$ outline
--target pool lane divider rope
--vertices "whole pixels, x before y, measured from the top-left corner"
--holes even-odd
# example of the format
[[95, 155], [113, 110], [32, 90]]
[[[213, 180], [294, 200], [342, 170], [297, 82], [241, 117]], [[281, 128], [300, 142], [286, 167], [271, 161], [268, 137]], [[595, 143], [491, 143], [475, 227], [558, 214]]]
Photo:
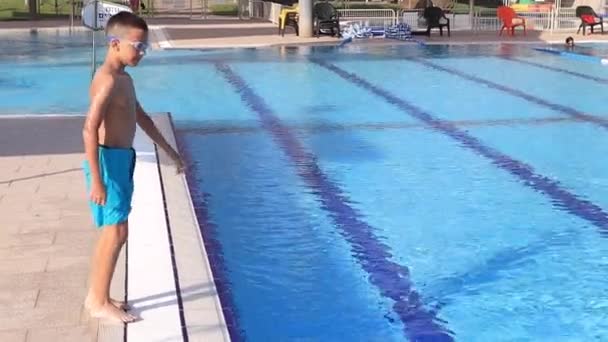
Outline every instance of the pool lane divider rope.
[[532, 49], [537, 51], [554, 55], [563, 58], [576, 61], [604, 65], [608, 65], [608, 59], [597, 56], [574, 52], [570, 51], [566, 51], [548, 48], [537, 47]]
[[394, 300], [393, 309], [403, 323], [406, 336], [413, 341], [434, 341], [441, 342], [454, 341], [451, 331], [436, 316], [436, 312], [426, 308], [421, 299], [421, 295], [413, 288], [408, 268], [393, 261], [390, 247], [383, 243], [375, 234], [376, 229], [363, 220], [363, 215], [351, 205], [351, 201], [340, 187], [326, 175], [316, 161], [316, 157], [305, 148], [288, 126], [281, 121], [263, 98], [250, 87], [247, 82], [226, 64], [217, 62], [216, 67], [219, 72], [240, 96], [242, 101], [258, 116], [263, 128], [267, 130], [282, 150], [291, 160], [301, 178], [319, 199], [323, 208], [329, 215], [340, 233], [351, 246], [353, 255], [361, 266], [369, 275], [369, 281], [380, 291], [381, 295]]

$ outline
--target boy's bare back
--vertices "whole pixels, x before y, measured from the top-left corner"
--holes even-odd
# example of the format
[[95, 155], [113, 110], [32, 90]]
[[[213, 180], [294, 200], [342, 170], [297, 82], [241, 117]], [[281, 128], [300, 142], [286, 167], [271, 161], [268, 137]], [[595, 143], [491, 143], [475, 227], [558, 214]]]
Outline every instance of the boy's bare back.
[[109, 92], [109, 98], [102, 122], [99, 128], [99, 144], [111, 147], [130, 148], [132, 146], [136, 128], [137, 108], [137, 102], [133, 82], [129, 74], [123, 71], [119, 72], [112, 71], [104, 64], [97, 72], [91, 84], [90, 93], [91, 99], [103, 92]]

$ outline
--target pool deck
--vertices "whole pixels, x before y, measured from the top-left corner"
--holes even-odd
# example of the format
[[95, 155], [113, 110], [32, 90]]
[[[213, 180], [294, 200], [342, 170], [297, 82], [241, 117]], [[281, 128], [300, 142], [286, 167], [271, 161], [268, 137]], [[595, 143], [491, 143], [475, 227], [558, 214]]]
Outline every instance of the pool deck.
[[[242, 28], [235, 25], [229, 27], [214, 25], [205, 25], [185, 27], [181, 26], [158, 26], [154, 32], [157, 36], [156, 40], [161, 48], [198, 48], [209, 49], [213, 48], [256, 47], [328, 44], [338, 44], [341, 40], [327, 36], [322, 36], [318, 38], [301, 38], [291, 34], [287, 34], [283, 38], [276, 33], [277, 28], [270, 24], [256, 24], [256, 27]], [[497, 32], [454, 31], [449, 38], [446, 34], [442, 37], [437, 33], [433, 32], [430, 38], [423, 36], [416, 36], [416, 38], [428, 44], [496, 44], [500, 43], [515, 44], [532, 44], [563, 43], [568, 36], [573, 36], [577, 43], [588, 42], [608, 42], [608, 34], [604, 35], [597, 34], [584, 36], [569, 32], [549, 32], [531, 31], [525, 36], [518, 34], [512, 37], [508, 36], [498, 36]], [[377, 38], [355, 40], [353, 44], [413, 44], [410, 42], [403, 42], [391, 39]]]
[[[338, 39], [326, 36], [318, 38], [302, 38], [295, 35], [292, 29], [288, 28], [284, 37], [278, 35], [277, 26], [269, 22], [257, 20], [239, 20], [235, 18], [225, 18], [191, 19], [183, 17], [172, 18], [147, 18], [151, 29], [153, 42], [160, 48], [200, 48], [207, 49], [220, 48], [255, 47], [330, 44], [340, 43]], [[519, 32], [513, 37], [507, 35], [499, 36], [497, 31], [453, 31], [451, 37], [446, 36], [441, 37], [434, 31], [431, 38], [417, 37], [429, 44], [484, 44], [505, 43], [528, 44], [563, 43], [566, 37], [573, 36], [577, 42], [608, 42], [608, 34], [578, 35], [574, 31], [558, 32], [539, 31], [529, 30], [526, 37]], [[15, 30], [29, 30], [33, 28], [40, 30], [58, 29], [67, 30], [68, 20], [41, 20], [39, 21], [16, 21], [0, 22], [0, 32], [9, 32]], [[399, 44], [403, 42], [379, 38], [356, 40], [356, 44]], [[75, 29], [84, 29], [81, 25]]]
[[[127, 298], [142, 320], [126, 326], [91, 319], [82, 307], [87, 288], [90, 257], [98, 233], [92, 226], [86, 201], [81, 165], [83, 157], [81, 138], [82, 116], [0, 116], [0, 275], [0, 341], [14, 342], [49, 341], [146, 341], [193, 341], [230, 341], [229, 334], [185, 178], [176, 174], [164, 153], [156, 151], [154, 145], [138, 132], [135, 144], [137, 149], [136, 186], [128, 247], [121, 253], [112, 287], [112, 295], [116, 298]], [[339, 40], [329, 37], [302, 39], [290, 32], [283, 37], [278, 36], [275, 25], [266, 22], [223, 19], [195, 20], [181, 18], [149, 19], [154, 43], [161, 48], [218, 48], [298, 45], [336, 44]], [[530, 31], [527, 36], [520, 35], [499, 37], [496, 32], [455, 31], [450, 38], [434, 34], [430, 39], [422, 38], [429, 44], [515, 43], [519, 44], [562, 43], [570, 34], [579, 42], [608, 42], [608, 35], [576, 35], [572, 32], [555, 33]], [[66, 20], [54, 21], [47, 20], [32, 22], [0, 22], [0, 33], [32, 29], [49, 30], [67, 30]], [[174, 145], [175, 139], [169, 114], [154, 115], [155, 122]], [[357, 40], [355, 44], [398, 44], [402, 42], [384, 39]]]
[[[0, 241], [0, 342], [47, 341], [182, 341], [187, 334], [189, 341], [229, 341], [229, 335], [184, 177], [175, 173], [174, 167], [163, 153], [157, 153], [153, 144], [139, 132], [136, 137], [137, 161], [135, 176], [136, 187], [133, 201], [128, 248], [121, 253], [112, 287], [112, 297], [120, 299], [127, 298], [134, 312], [143, 319], [127, 326], [91, 319], [82, 307], [87, 288], [90, 257], [97, 235], [89, 215], [81, 166], [83, 156], [81, 138], [82, 116], [0, 116]], [[174, 145], [175, 141], [169, 115], [154, 115], [155, 122]]]

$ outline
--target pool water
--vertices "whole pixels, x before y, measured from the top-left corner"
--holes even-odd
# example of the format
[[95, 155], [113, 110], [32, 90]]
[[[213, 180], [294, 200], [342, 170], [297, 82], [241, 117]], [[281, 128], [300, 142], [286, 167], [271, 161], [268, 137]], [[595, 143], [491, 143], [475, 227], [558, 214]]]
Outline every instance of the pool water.
[[[570, 60], [533, 50], [530, 46], [427, 46], [409, 45], [367, 46], [352, 44], [343, 48], [317, 47], [198, 51], [152, 51], [140, 67], [132, 70], [140, 100], [148, 112], [172, 112], [181, 148], [191, 164], [187, 176], [233, 339], [255, 341], [608, 341], [608, 242], [608, 164], [602, 159], [608, 152], [608, 117], [605, 103], [608, 69], [598, 64]], [[0, 113], [81, 113], [86, 111], [91, 59], [87, 35], [14, 34], [9, 54], [0, 56]], [[587, 53], [602, 54], [605, 46], [585, 46]]]

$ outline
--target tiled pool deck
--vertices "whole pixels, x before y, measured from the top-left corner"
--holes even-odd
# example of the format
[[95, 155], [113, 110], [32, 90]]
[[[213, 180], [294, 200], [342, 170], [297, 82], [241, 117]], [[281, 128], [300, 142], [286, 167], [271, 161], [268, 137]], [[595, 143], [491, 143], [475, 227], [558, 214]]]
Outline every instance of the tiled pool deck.
[[[81, 138], [82, 117], [73, 116], [41, 117], [0, 116], [0, 286], [0, 342], [39, 341], [124, 341], [125, 332], [129, 341], [181, 341], [186, 333], [191, 341], [225, 341], [229, 338], [183, 176], [176, 174], [164, 155], [159, 153], [159, 165], [154, 155], [153, 145], [142, 137], [138, 137], [138, 170], [135, 178], [141, 184], [136, 190], [127, 259], [123, 249], [112, 286], [112, 297], [124, 298], [126, 289], [134, 309], [144, 319], [126, 328], [121, 325], [90, 319], [83, 308], [83, 301], [86, 294], [90, 255], [98, 234], [91, 224], [85, 196], [84, 181], [80, 167], [83, 158]], [[156, 123], [175, 142], [168, 115], [155, 116]], [[145, 221], [151, 214], [140, 209], [144, 206], [164, 218], [168, 215], [169, 230], [163, 220]], [[174, 286], [177, 272], [179, 289]], [[170, 252], [170, 241], [175, 253]]]
[[[161, 48], [211, 48], [254, 47], [292, 45], [333, 44], [339, 43], [338, 39], [326, 36], [318, 38], [303, 38], [295, 36], [293, 30], [288, 28], [284, 37], [278, 35], [278, 29], [273, 23], [255, 20], [221, 19], [193, 19], [183, 18], [151, 18], [147, 19], [152, 30], [153, 39]], [[451, 37], [441, 36], [434, 32], [430, 38], [422, 37], [418, 38], [432, 44], [508, 43], [559, 43], [564, 42], [566, 37], [573, 36], [577, 42], [608, 42], [608, 34], [578, 35], [570, 31], [557, 31], [553, 32], [529, 30], [527, 35], [523, 36], [519, 30], [513, 38], [507, 35], [498, 36], [498, 31], [453, 31]], [[67, 29], [68, 20], [43, 20], [32, 22], [0, 22], [0, 32], [7, 32], [11, 30], [28, 30], [32, 28], [45, 29]], [[399, 42], [393, 40], [377, 39], [357, 40], [357, 43], [369, 44], [394, 44]], [[76, 29], [83, 29], [80, 25]]]

